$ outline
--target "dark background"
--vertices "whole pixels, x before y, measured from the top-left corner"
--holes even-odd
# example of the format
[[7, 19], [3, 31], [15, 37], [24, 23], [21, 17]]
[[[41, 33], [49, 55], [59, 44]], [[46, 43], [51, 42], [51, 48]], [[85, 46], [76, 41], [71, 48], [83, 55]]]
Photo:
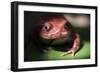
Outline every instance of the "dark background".
[[[48, 15], [51, 13], [45, 12], [38, 12], [24, 11], [24, 61], [27, 61], [25, 62], [30, 61], [36, 61], [49, 60], [47, 59], [43, 56], [44, 54], [41, 50], [40, 48], [44, 47], [40, 45], [38, 45], [36, 44], [40, 42], [39, 39], [39, 34], [38, 36], [39, 30], [37, 29], [40, 29], [39, 20], [41, 20], [42, 17], [46, 15], [50, 16]], [[75, 28], [74, 26], [73, 30], [74, 28], [74, 31], [78, 33], [81, 37], [81, 41], [85, 40], [88, 41], [90, 40], [90, 28], [89, 27], [87, 28]], [[86, 57], [89, 58], [89, 57], [90, 56]]]

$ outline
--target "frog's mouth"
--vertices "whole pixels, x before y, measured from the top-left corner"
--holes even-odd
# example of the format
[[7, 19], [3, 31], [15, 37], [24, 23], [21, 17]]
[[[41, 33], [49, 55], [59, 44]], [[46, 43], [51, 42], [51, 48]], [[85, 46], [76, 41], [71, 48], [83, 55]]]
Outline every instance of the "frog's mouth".
[[56, 39], [66, 38], [64, 37], [69, 36], [69, 32], [62, 32], [62, 33], [50, 34], [42, 34], [41, 37], [45, 39], [53, 39], [58, 40]]
[[[40, 41], [46, 44], [50, 44], [51, 42], [52, 41], [52, 45], [62, 44], [65, 43], [66, 41], [70, 40], [70, 33], [68, 33], [68, 34], [61, 37], [61, 36], [59, 38], [51, 38], [46, 36], [40, 36]], [[53, 40], [53, 41], [52, 40]]]

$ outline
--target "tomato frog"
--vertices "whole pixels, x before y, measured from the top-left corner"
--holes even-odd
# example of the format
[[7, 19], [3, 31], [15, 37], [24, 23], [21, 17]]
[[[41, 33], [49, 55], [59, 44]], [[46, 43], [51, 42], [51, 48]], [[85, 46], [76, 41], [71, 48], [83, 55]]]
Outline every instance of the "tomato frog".
[[68, 54], [72, 54], [72, 56], [75, 56], [75, 53], [79, 50], [80, 46], [80, 38], [79, 34], [76, 33], [72, 30], [71, 25], [67, 18], [64, 17], [64, 15], [54, 15], [52, 16], [47, 18], [43, 23], [43, 27], [41, 28], [40, 35], [42, 38], [47, 39], [57, 40], [62, 39], [64, 41], [66, 41], [70, 38], [68, 37], [73, 37], [74, 40], [73, 41], [72, 46], [69, 50], [64, 52], [62, 55], [63, 56], [67, 55]]

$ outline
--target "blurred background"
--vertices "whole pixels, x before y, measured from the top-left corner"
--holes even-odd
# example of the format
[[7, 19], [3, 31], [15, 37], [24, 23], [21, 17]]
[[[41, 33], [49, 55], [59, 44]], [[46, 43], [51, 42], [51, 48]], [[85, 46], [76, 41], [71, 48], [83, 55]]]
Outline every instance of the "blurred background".
[[[43, 16], [48, 15], [48, 18], [50, 13], [44, 12], [35, 12], [25, 11], [24, 14], [24, 60], [25, 62], [34, 61], [40, 61], [55, 60], [64, 60], [79, 59], [89, 59], [90, 57], [90, 16], [89, 14], [85, 14], [69, 13], [63, 14], [69, 21], [73, 27], [73, 31], [74, 31], [79, 34], [81, 39], [81, 43], [80, 50], [76, 53], [74, 57], [70, 54], [69, 54], [65, 56], [61, 56], [62, 53], [63, 55], [64, 51], [60, 50], [58, 50], [64, 48], [65, 50], [67, 46], [66, 45], [61, 47], [57, 47], [47, 46], [46, 47], [40, 43], [41, 37], [40, 39], [38, 32], [39, 34], [39, 30], [42, 28], [40, 28], [40, 24], [38, 24], [42, 22], [39, 21]], [[41, 39], [47, 43], [51, 42], [48, 40], [47, 40]], [[45, 48], [49, 49], [48, 51], [44, 52], [43, 51]]]

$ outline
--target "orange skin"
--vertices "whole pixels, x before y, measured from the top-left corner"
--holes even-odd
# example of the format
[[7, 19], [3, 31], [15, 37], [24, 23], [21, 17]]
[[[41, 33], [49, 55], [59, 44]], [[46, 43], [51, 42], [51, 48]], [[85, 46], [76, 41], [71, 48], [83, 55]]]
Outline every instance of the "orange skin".
[[[64, 26], [67, 22], [68, 24], [68, 22], [69, 21], [64, 18], [63, 18], [57, 17], [59, 18], [54, 18], [50, 19], [44, 23], [44, 25], [42, 29], [41, 30], [40, 34], [42, 38], [49, 39], [57, 39], [64, 38], [68, 36], [71, 31], [72, 33], [71, 29], [65, 29]], [[78, 50], [79, 50], [80, 44], [80, 36], [77, 34], [73, 32], [73, 36], [75, 36], [74, 42], [72, 48], [68, 51], [63, 54], [63, 56], [68, 55], [66, 54], [72, 53], [72, 55], [73, 57]]]

